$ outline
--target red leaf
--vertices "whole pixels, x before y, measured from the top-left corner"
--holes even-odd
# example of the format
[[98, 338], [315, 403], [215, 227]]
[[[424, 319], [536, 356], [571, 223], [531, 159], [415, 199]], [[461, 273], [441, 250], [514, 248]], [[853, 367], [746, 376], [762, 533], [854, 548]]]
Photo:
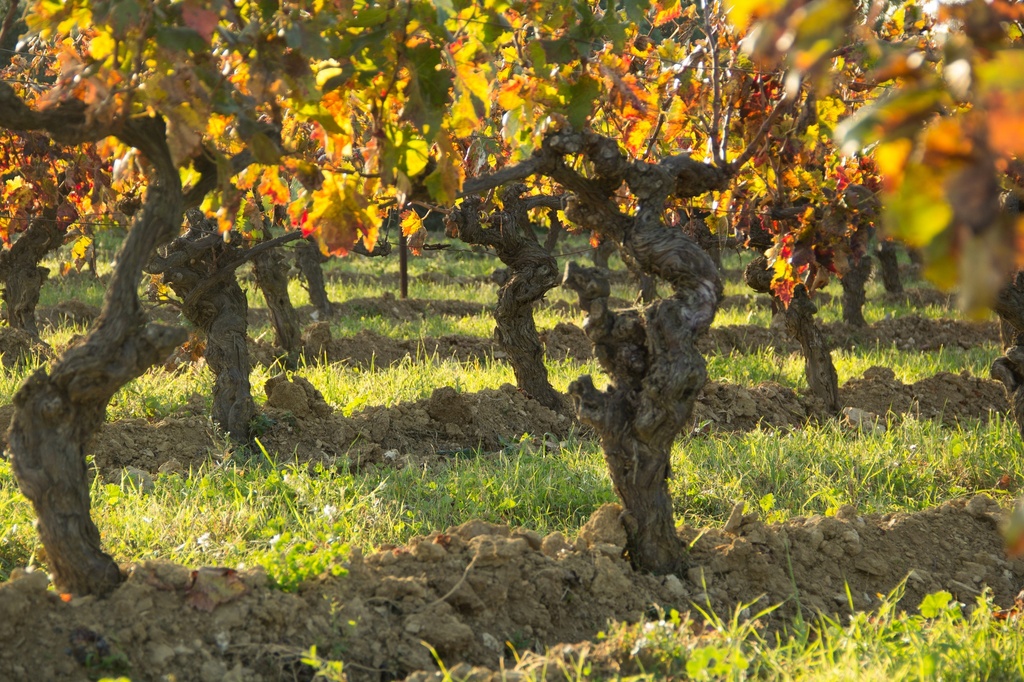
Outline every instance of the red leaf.
[[213, 34], [219, 21], [218, 13], [214, 11], [190, 2], [186, 2], [182, 7], [182, 19], [186, 26], [196, 31], [207, 43], [211, 42]]

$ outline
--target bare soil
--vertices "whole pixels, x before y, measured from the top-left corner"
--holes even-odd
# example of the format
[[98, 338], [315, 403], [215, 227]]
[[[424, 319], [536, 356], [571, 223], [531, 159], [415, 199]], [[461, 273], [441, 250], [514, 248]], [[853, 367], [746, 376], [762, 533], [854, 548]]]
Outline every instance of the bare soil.
[[[370, 407], [346, 417], [326, 404], [314, 387], [300, 377], [291, 382], [279, 377], [267, 381], [268, 399], [262, 412], [263, 432], [257, 435], [262, 445], [285, 461], [314, 462], [358, 468], [370, 466], [400, 467], [452, 457], [497, 451], [520, 442], [525, 434], [536, 444], [554, 445], [575, 433], [586, 433], [570, 414], [568, 405], [560, 412], [547, 409], [509, 384], [476, 393], [459, 393], [448, 387], [437, 389], [428, 399], [394, 405]], [[218, 460], [233, 456], [230, 444], [210, 420], [203, 399], [196, 395], [174, 415], [155, 422], [137, 419], [106, 423], [94, 438], [89, 449], [101, 474], [114, 480], [129, 466], [147, 472], [189, 470], [212, 458]], [[841, 403], [883, 420], [902, 413], [951, 425], [986, 420], [1009, 409], [1000, 383], [964, 374], [941, 373], [910, 385], [899, 382], [888, 368], [874, 367], [840, 387]], [[694, 435], [715, 431], [740, 432], [760, 428], [791, 429], [831, 417], [814, 397], [771, 382], [749, 387], [709, 381], [698, 398], [693, 417]], [[10, 422], [11, 406], [0, 406], [0, 425]]]
[[40, 308], [39, 316], [42, 323], [51, 327], [56, 327], [67, 324], [88, 326], [100, 315], [100, 308], [73, 299], [69, 299], [58, 303], [52, 307]]
[[388, 293], [381, 297], [351, 299], [345, 302], [333, 304], [336, 314], [345, 317], [383, 317], [400, 320], [410, 320], [428, 316], [468, 317], [489, 312], [490, 308], [482, 304], [452, 299], [398, 299]]
[[[280, 377], [267, 381], [268, 399], [262, 412], [263, 432], [257, 435], [262, 445], [284, 461], [315, 462], [357, 468], [372, 466], [398, 467], [456, 456], [471, 456], [481, 452], [494, 452], [519, 442], [527, 434], [536, 442], [554, 445], [581, 427], [564, 412], [560, 413], [548, 409], [507, 384], [497, 389], [465, 394], [448, 387], [438, 389], [427, 399], [387, 407], [373, 406], [347, 417], [329, 407], [314, 387], [300, 377], [291, 382]], [[233, 454], [225, 438], [205, 414], [202, 398], [196, 396], [174, 416], [152, 423], [142, 419], [105, 423], [88, 448], [101, 475], [114, 480], [129, 466], [147, 472], [190, 470], [210, 459], [221, 460]], [[0, 419], [4, 419], [4, 408], [0, 406]]]
[[[862, 378], [850, 380], [839, 388], [840, 402], [845, 407], [856, 408], [875, 417], [885, 418], [896, 415], [911, 414], [918, 418], [939, 420], [947, 426], [974, 420], [986, 422], [995, 414], [1006, 414], [1008, 406], [1003, 385], [995, 381], [975, 377], [966, 372], [958, 375], [944, 372], [911, 384], [903, 384], [889, 368], [873, 367], [865, 371]], [[709, 381], [698, 400], [694, 414], [695, 428], [702, 432], [710, 430], [745, 431], [760, 427], [779, 428], [797, 428], [812, 420], [831, 417], [816, 398], [775, 383], [767, 382], [751, 388]]]
[[0, 367], [12, 367], [29, 360], [33, 352], [41, 349], [40, 345], [26, 331], [5, 326], [0, 328]]
[[[826, 340], [832, 348], [849, 348], [878, 345], [882, 347], [895, 346], [898, 350], [935, 351], [944, 348], [973, 348], [989, 344], [999, 345], [1000, 341], [998, 322], [975, 322], [945, 319], [939, 320], [912, 315], [898, 318], [881, 320], [862, 329], [842, 322], [822, 325]], [[753, 325], [728, 325], [714, 327], [698, 341], [699, 350], [705, 354], [750, 353], [765, 349], [774, 349], [783, 353], [799, 352], [799, 345], [784, 330]], [[556, 347], [572, 347], [572, 352], [555, 353], [554, 358], [569, 356], [579, 361], [589, 360], [592, 356], [589, 343], [582, 329], [567, 323], [559, 323], [556, 334], [559, 340]]]
[[769, 526], [737, 509], [723, 528], [682, 528], [682, 540], [693, 543], [688, 571], [662, 578], [635, 573], [621, 556], [623, 536], [615, 504], [601, 507], [575, 540], [475, 521], [370, 554], [351, 553], [340, 576], [323, 575], [290, 594], [272, 588], [262, 570], [199, 569], [155, 562], [125, 566], [129, 579], [108, 598], [60, 599], [41, 572], [22, 574], [0, 586], [0, 678], [7, 680], [88, 680], [107, 674], [127, 674], [134, 679], [223, 680], [270, 681], [312, 678], [300, 659], [312, 644], [322, 656], [344, 659], [347, 678], [353, 682], [438, 679], [429, 644], [448, 666], [474, 672], [476, 680], [499, 679], [491, 670], [517, 668], [513, 650], [521, 657], [520, 670], [550, 668], [548, 679], [564, 679], [552, 661], [584, 652], [595, 672], [636, 673], [643, 660], [594, 637], [613, 621], [633, 622], [673, 609], [689, 613], [695, 604], [728, 618], [741, 605], [755, 603], [745, 614], [780, 603], [760, 624], [769, 631], [779, 629], [799, 612], [811, 623], [819, 612], [834, 617], [869, 608], [906, 580], [901, 607], [912, 613], [925, 595], [944, 588], [968, 606], [987, 587], [998, 605], [1011, 606], [1024, 580], [1024, 560], [1007, 558], [999, 528], [1006, 516], [990, 498], [979, 496], [920, 513], [861, 516], [850, 506], [831, 517], [800, 518]]
[[[507, 356], [492, 339], [461, 335], [449, 335], [406, 340], [390, 338], [368, 330], [362, 330], [352, 336], [340, 338], [322, 337], [314, 340], [308, 329], [305, 347], [307, 358], [326, 358], [328, 362], [338, 363], [363, 369], [386, 368], [399, 363], [408, 358], [417, 361], [454, 359], [460, 362], [483, 361], [489, 359], [501, 359]], [[257, 362], [269, 367], [276, 361], [280, 351], [271, 344], [262, 340], [250, 340], [251, 351]]]

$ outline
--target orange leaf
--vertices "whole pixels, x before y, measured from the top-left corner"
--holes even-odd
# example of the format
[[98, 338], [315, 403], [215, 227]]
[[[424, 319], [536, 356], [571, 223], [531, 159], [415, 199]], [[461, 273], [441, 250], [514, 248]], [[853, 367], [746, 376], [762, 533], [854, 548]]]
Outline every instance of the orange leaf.
[[311, 195], [312, 203], [308, 216], [312, 231], [316, 231], [320, 242], [325, 245], [329, 252], [341, 255], [346, 253], [361, 235], [368, 249], [372, 249], [376, 242], [380, 221], [376, 205], [369, 204], [364, 187], [360, 187], [356, 176], [325, 171], [323, 185]]
[[274, 167], [269, 167], [264, 172], [258, 190], [262, 196], [270, 199], [273, 204], [278, 205], [286, 204], [290, 199], [290, 193], [288, 187], [281, 179], [278, 168]]
[[657, 3], [656, 7], [658, 11], [653, 21], [654, 26], [657, 27], [676, 19], [682, 16], [682, 12], [679, 0], [669, 0], [667, 4]]
[[401, 225], [402, 235], [408, 237], [418, 232], [424, 228], [423, 220], [415, 210], [410, 209], [402, 213]]

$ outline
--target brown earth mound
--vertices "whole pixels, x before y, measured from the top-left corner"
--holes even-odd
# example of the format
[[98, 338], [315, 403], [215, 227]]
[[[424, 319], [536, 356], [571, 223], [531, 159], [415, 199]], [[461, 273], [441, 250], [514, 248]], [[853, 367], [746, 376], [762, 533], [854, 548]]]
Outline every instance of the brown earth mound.
[[840, 388], [840, 400], [845, 405], [859, 408], [878, 415], [910, 413], [924, 418], [941, 420], [944, 424], [951, 425], [966, 419], [987, 420], [992, 412], [1005, 413], [1008, 408], [1004, 387], [999, 382], [973, 377], [966, 371], [959, 375], [943, 372], [910, 385], [898, 381], [890, 368], [874, 367], [865, 371], [862, 378], [849, 381]]
[[911, 288], [899, 293], [885, 293], [881, 299], [887, 303], [896, 304], [906, 304], [916, 307], [932, 305], [950, 308], [956, 308], [956, 295], [928, 288]]
[[387, 367], [400, 361], [407, 357], [427, 359], [436, 357], [441, 360], [451, 358], [461, 362], [506, 357], [492, 340], [462, 335], [448, 335], [440, 337], [427, 337], [417, 340], [397, 340], [388, 338], [367, 330], [362, 330], [354, 336], [332, 340], [327, 350], [327, 360], [365, 368], [372, 366]]
[[[460, 362], [469, 362], [491, 358], [500, 359], [506, 357], [493, 340], [461, 335], [450, 335], [409, 340], [393, 339], [368, 330], [361, 330], [353, 336], [335, 339], [307, 333], [305, 346], [307, 358], [326, 358], [328, 362], [335, 362], [362, 369], [387, 368], [408, 358], [420, 361], [454, 359]], [[263, 340], [250, 340], [251, 353], [255, 361], [270, 368], [283, 354], [278, 348]], [[321, 326], [327, 323], [314, 323]]]
[[[967, 372], [957, 375], [943, 372], [910, 385], [900, 382], [889, 368], [874, 367], [865, 371], [863, 378], [850, 380], [840, 387], [840, 402], [845, 407], [852, 407], [877, 416], [911, 414], [919, 418], [937, 419], [948, 426], [967, 420], [987, 421], [993, 413], [1005, 414], [1008, 409], [1004, 388], [1001, 383], [972, 376]], [[702, 432], [709, 430], [746, 431], [757, 427], [788, 428], [799, 427], [811, 420], [831, 417], [816, 398], [770, 382], [749, 388], [732, 384], [707, 382], [694, 408], [694, 427]]]
[[51, 307], [40, 309], [39, 316], [43, 324], [53, 327], [67, 324], [88, 326], [100, 315], [100, 308], [73, 299], [69, 299], [58, 303]]
[[[480, 450], [491, 453], [518, 441], [525, 434], [542, 441], [551, 433], [555, 442], [566, 438], [578, 424], [570, 417], [542, 406], [507, 383], [498, 389], [465, 394], [448, 387], [436, 389], [430, 398], [388, 407], [374, 406], [348, 417], [332, 411], [314, 387], [300, 377], [291, 382], [268, 381], [268, 402], [263, 414], [265, 426], [258, 438], [267, 451], [285, 460], [326, 462], [332, 464], [403, 466], [453, 454], [468, 455]], [[907, 413], [953, 425], [965, 420], [987, 421], [993, 413], [1005, 414], [1008, 408], [1002, 384], [968, 375], [943, 373], [909, 385], [898, 381], [890, 369], [875, 367], [840, 387], [841, 404], [878, 416]], [[178, 415], [153, 424], [141, 419], [106, 423], [89, 448], [101, 472], [114, 477], [125, 466], [150, 472], [193, 468], [211, 456], [230, 452], [223, 437], [206, 416], [202, 398], [198, 396]], [[693, 415], [693, 427], [700, 433], [711, 431], [746, 431], [758, 428], [799, 428], [809, 421], [831, 417], [814, 397], [771, 382], [749, 387], [708, 381], [698, 398]], [[0, 420], [5, 419], [5, 409], [0, 407]]]
[[436, 389], [429, 399], [397, 404], [391, 407], [370, 407], [347, 418], [337, 413], [322, 418], [292, 419], [294, 412], [268, 401], [267, 415], [276, 423], [259, 439], [269, 451], [277, 451], [283, 457], [295, 456], [299, 461], [347, 461], [356, 466], [379, 464], [399, 466], [440, 456], [465, 455], [481, 450], [492, 452], [519, 441], [524, 434], [541, 439], [552, 433], [556, 441], [567, 437], [577, 422], [563, 414], [556, 413], [524, 395], [513, 386], [506, 384], [497, 389], [464, 394], [447, 387]]
[[34, 340], [31, 335], [23, 330], [4, 326], [0, 328], [0, 364], [4, 367], [13, 367], [30, 359], [33, 352], [40, 352], [46, 349]]
[[[515, 668], [517, 655], [593, 638], [613, 620], [635, 622], [658, 609], [691, 612], [694, 604], [727, 618], [743, 604], [782, 605], [761, 621], [771, 630], [780, 628], [799, 612], [811, 623], [818, 612], [836, 617], [851, 611], [872, 609], [883, 595], [906, 583], [901, 607], [912, 613], [925, 594], [944, 589], [969, 606], [987, 586], [998, 605], [1011, 606], [1024, 577], [1024, 560], [1007, 560], [998, 526], [1005, 517], [991, 498], [981, 496], [919, 513], [859, 517], [851, 506], [834, 517], [810, 517], [770, 526], [736, 510], [724, 529], [681, 529], [682, 540], [693, 544], [686, 573], [662, 577], [638, 574], [621, 558], [623, 534], [615, 505], [602, 506], [572, 544], [558, 533], [542, 538], [535, 533], [474, 521], [366, 556], [354, 551], [342, 566], [348, 573], [305, 582], [295, 594], [273, 590], [263, 572], [207, 568], [193, 572], [179, 566], [149, 561], [130, 567], [127, 581], [108, 598], [73, 598], [67, 603], [50, 590], [42, 572], [24, 574], [0, 586], [0, 678], [13, 681], [47, 679], [85, 680], [108, 674], [128, 674], [134, 679], [229, 680], [265, 681], [311, 677], [299, 660], [313, 644], [320, 655], [344, 660], [346, 678], [352, 682], [388, 679], [431, 679], [436, 667], [428, 645], [451, 667], [460, 662], [492, 670]], [[588, 643], [573, 648], [597, 653], [587, 661], [599, 669], [628, 670], [638, 664], [621, 651], [602, 659], [599, 647]], [[538, 670], [539, 657], [526, 655], [521, 666]], [[568, 649], [558, 646], [554, 656], [564, 656]], [[563, 679], [552, 665], [553, 679]]]
[[119, 470], [130, 467], [149, 472], [166, 471], [187, 471], [198, 467], [211, 458], [211, 454], [223, 456], [230, 451], [230, 445], [209, 417], [195, 415], [169, 418], [153, 423], [143, 419], [122, 420], [104, 424], [93, 437], [87, 452], [94, 455], [96, 467], [115, 481]]
[[[543, 441], [549, 433], [555, 442], [563, 439], [577, 426], [573, 419], [548, 409], [507, 384], [498, 389], [463, 395], [448, 387], [436, 389], [429, 399], [383, 407], [371, 407], [347, 417], [333, 411], [309, 382], [297, 376], [292, 382], [277, 376], [267, 382], [268, 401], [263, 413], [263, 431], [258, 437], [265, 450], [285, 461], [347, 463], [358, 467], [377, 464], [397, 466], [455, 454], [469, 455], [479, 450], [493, 452], [519, 441], [524, 434]], [[148, 472], [188, 470], [211, 458], [227, 456], [231, 450], [223, 435], [203, 412], [202, 400], [197, 395], [198, 404], [183, 410], [181, 414], [153, 423], [141, 419], [105, 423], [88, 448], [102, 474], [114, 480], [123, 468], [132, 467]]]
[[[901, 350], [936, 351], [943, 348], [972, 348], [1000, 343], [998, 323], [926, 318], [913, 315], [892, 319], [883, 319], [865, 328], [859, 328], [843, 323], [832, 323], [821, 326], [827, 341], [832, 348], [849, 348], [879, 345], [884, 347], [893, 346]], [[770, 328], [754, 325], [725, 325], [711, 328], [708, 333], [698, 339], [698, 349], [704, 354], [750, 353], [773, 348], [782, 353], [799, 352], [799, 345], [781, 328]], [[569, 357], [582, 362], [592, 358], [592, 348], [582, 329], [569, 323], [559, 323], [556, 328], [546, 333], [548, 339], [555, 338], [554, 353], [551, 342], [547, 342], [549, 357], [555, 359]]]
[[[429, 336], [418, 339], [393, 339], [369, 330], [362, 330], [351, 336], [333, 339], [328, 322], [316, 322], [305, 330], [303, 337], [306, 358], [326, 358], [328, 362], [335, 362], [363, 369], [389, 367], [408, 358], [421, 361], [453, 359], [463, 363], [493, 359], [505, 359], [507, 355], [494, 339], [462, 335]], [[553, 360], [569, 359], [584, 362], [592, 357], [591, 345], [580, 327], [566, 323], [559, 323], [552, 329], [540, 332], [539, 336], [546, 349], [546, 357]], [[283, 355], [282, 351], [265, 340], [250, 340], [250, 349], [254, 360], [270, 368]]]
[[694, 427], [700, 433], [708, 430], [747, 431], [760, 427], [783, 428], [797, 427], [807, 423], [809, 419], [825, 416], [819, 402], [812, 397], [800, 395], [794, 390], [775, 383], [765, 383], [749, 388], [732, 384], [709, 382], [704, 387], [695, 405], [693, 417]]
[[558, 323], [555, 327], [540, 334], [541, 340], [545, 347], [546, 357], [552, 360], [563, 360], [568, 359], [583, 362], [589, 361], [593, 356], [592, 344], [581, 328], [571, 323]]
[[958, 320], [925, 318], [917, 315], [909, 315], [896, 318], [882, 319], [866, 328], [858, 328], [842, 323], [823, 325], [827, 340], [834, 347], [850, 348], [857, 345], [861, 346], [878, 344], [884, 346], [893, 345], [902, 350], [934, 351], [943, 348], [973, 348], [989, 344], [1000, 344], [999, 326], [997, 322], [974, 322]]

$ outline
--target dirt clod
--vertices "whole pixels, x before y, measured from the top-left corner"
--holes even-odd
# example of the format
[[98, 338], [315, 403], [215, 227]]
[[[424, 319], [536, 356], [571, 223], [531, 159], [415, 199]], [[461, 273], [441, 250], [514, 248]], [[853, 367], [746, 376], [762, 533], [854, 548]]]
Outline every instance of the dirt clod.
[[30, 359], [33, 351], [38, 345], [29, 333], [19, 329], [4, 326], [0, 328], [0, 364], [5, 367], [13, 367]]

